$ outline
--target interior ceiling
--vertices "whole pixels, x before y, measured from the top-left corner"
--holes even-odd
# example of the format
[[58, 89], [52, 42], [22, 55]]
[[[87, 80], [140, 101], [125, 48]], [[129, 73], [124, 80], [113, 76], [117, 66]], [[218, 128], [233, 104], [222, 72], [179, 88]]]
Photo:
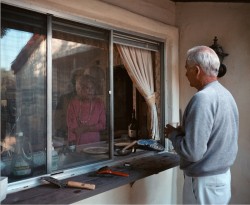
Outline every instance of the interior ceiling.
[[186, 3], [193, 2], [207, 2], [222, 3], [220, 2], [229, 3], [250, 3], [250, 0], [172, 0], [170, 1], [177, 2], [181, 2], [185, 3], [186, 1]]

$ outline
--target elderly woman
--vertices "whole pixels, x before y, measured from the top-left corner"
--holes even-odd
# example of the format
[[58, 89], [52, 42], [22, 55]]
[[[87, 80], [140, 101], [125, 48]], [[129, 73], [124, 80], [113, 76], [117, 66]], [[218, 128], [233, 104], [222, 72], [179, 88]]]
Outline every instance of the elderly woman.
[[100, 141], [100, 131], [104, 130], [106, 126], [106, 114], [104, 105], [101, 99], [97, 98], [95, 94], [95, 83], [94, 79], [90, 76], [81, 76], [81, 79], [78, 85], [76, 85], [77, 93], [77, 98], [72, 99], [68, 107], [67, 115], [68, 135], [68, 140], [70, 144], [73, 143], [77, 145], [91, 143]]
[[63, 138], [66, 140], [67, 140], [68, 133], [67, 122], [67, 114], [68, 106], [71, 100], [77, 96], [77, 90], [79, 90], [80, 80], [82, 75], [83, 76], [84, 75], [84, 71], [83, 68], [78, 68], [74, 70], [73, 70], [71, 74], [71, 78], [72, 88], [71, 92], [65, 94], [60, 97], [59, 102], [57, 105], [55, 112], [54, 124], [55, 128], [55, 136]]

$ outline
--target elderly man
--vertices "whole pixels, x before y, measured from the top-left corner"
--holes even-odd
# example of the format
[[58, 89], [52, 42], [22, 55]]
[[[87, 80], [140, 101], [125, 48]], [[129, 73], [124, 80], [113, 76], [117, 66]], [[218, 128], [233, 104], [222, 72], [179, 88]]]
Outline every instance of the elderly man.
[[186, 76], [191, 86], [199, 90], [192, 98], [186, 107], [183, 118], [183, 123], [181, 127], [175, 128], [168, 124], [165, 126], [165, 136], [171, 140], [174, 148], [181, 158], [180, 167], [184, 172], [183, 204], [225, 204], [229, 203], [231, 196], [231, 177], [230, 168], [235, 161], [238, 149], [238, 135], [239, 119], [237, 106], [233, 97], [230, 92], [217, 81], [217, 77], [219, 69], [220, 63], [218, 56], [211, 48], [204, 46], [198, 46], [188, 50], [186, 62]]

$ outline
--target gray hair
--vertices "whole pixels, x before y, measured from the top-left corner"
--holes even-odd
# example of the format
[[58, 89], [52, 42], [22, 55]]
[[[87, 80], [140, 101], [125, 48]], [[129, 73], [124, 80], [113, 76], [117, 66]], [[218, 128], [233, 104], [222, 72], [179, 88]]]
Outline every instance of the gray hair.
[[217, 55], [214, 50], [206, 46], [197, 46], [192, 48], [187, 51], [187, 58], [186, 62], [188, 66], [190, 66], [199, 65], [205, 73], [209, 76], [215, 76], [215, 78], [218, 74], [220, 65], [220, 61]]

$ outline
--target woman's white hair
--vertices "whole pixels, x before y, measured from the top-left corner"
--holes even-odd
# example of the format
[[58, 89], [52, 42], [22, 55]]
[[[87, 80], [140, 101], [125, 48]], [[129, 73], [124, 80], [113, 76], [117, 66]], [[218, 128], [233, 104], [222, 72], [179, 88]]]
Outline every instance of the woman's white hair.
[[216, 54], [214, 50], [206, 46], [197, 46], [192, 48], [187, 51], [187, 58], [186, 62], [188, 66], [190, 66], [199, 65], [206, 74], [210, 76], [214, 76], [217, 77], [219, 70], [220, 65], [220, 61], [217, 54]]

